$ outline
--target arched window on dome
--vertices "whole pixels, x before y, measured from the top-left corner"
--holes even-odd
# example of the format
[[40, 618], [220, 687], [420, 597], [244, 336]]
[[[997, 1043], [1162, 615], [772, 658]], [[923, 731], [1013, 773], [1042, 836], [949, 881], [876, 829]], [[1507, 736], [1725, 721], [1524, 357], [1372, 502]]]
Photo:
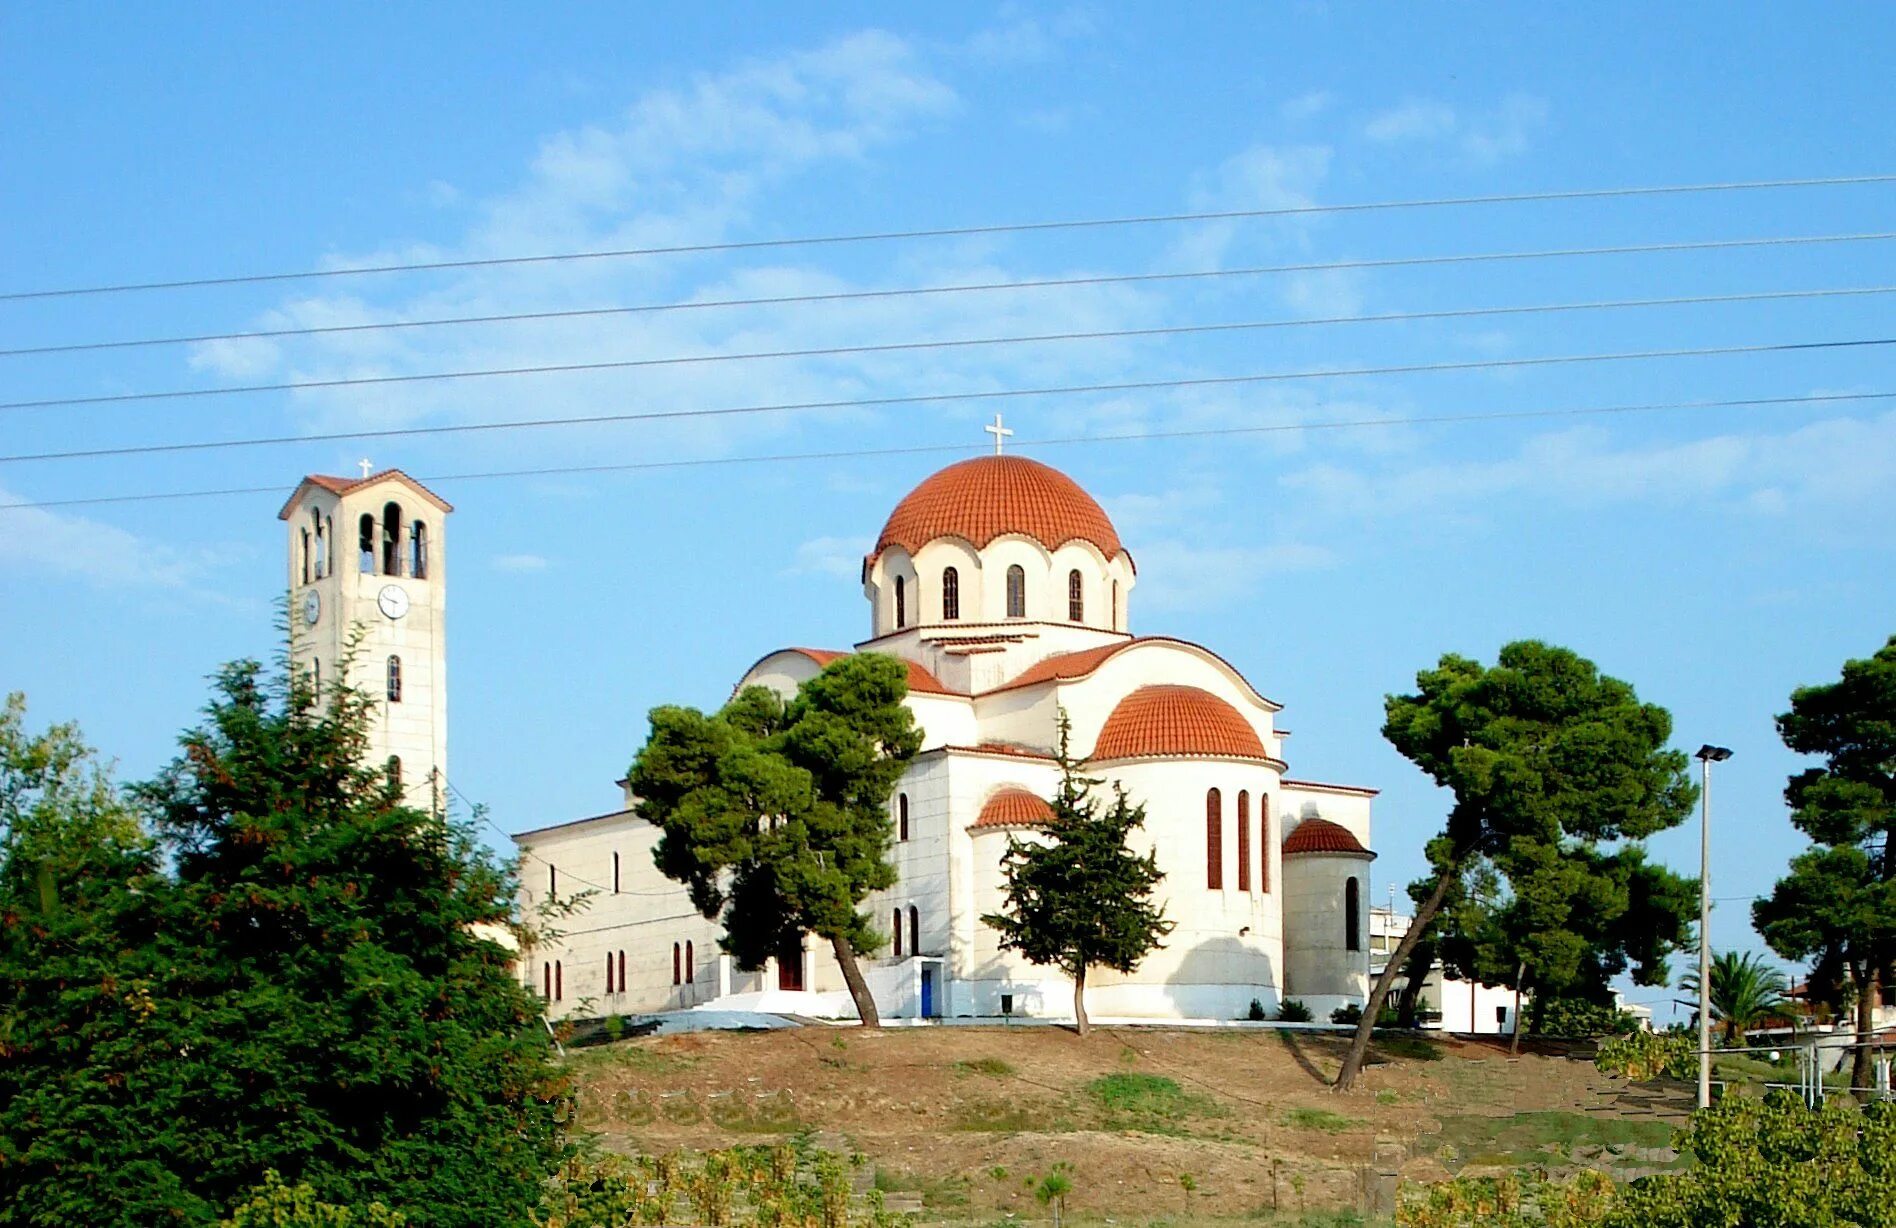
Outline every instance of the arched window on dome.
[[894, 579], [894, 617], [895, 625], [898, 629], [906, 626], [906, 601], [905, 578], [899, 575]]
[[1358, 879], [1353, 876], [1346, 880], [1345, 889], [1345, 931], [1346, 949], [1353, 952], [1361, 950], [1360, 884]]
[[1208, 790], [1206, 826], [1207, 840], [1207, 888], [1214, 890], [1222, 889], [1222, 800], [1220, 790], [1214, 787]]
[[944, 621], [954, 621], [959, 619], [959, 594], [958, 571], [953, 567], [948, 567], [943, 571], [941, 587], [942, 617]]
[[1251, 883], [1251, 848], [1249, 815], [1250, 799], [1248, 791], [1240, 789], [1236, 803], [1237, 847], [1237, 889], [1242, 892], [1249, 892]]
[[1119, 630], [1119, 583], [1115, 578], [1111, 585], [1111, 607], [1109, 611], [1109, 627], [1113, 630]]
[[1077, 569], [1069, 571], [1068, 587], [1069, 620], [1076, 623], [1084, 622], [1083, 582], [1081, 572]]
[[1009, 565], [1005, 575], [1006, 595], [1006, 618], [1024, 618], [1026, 614], [1025, 571], [1019, 564]]
[[399, 504], [392, 501], [385, 504], [382, 517], [382, 574], [393, 576], [401, 574], [402, 528], [402, 514]]

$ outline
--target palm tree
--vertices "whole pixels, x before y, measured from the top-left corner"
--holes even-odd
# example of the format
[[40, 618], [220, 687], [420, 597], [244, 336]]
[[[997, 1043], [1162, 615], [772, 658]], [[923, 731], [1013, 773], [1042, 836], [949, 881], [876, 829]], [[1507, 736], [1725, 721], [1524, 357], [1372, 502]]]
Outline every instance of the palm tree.
[[[1754, 954], [1727, 951], [1715, 954], [1712, 964], [1710, 993], [1712, 1018], [1723, 1024], [1725, 1044], [1732, 1045], [1747, 1031], [1772, 1015], [1783, 1012], [1788, 1004], [1785, 996], [1788, 987], [1783, 973]], [[1682, 978], [1681, 989], [1696, 1000], [1699, 976], [1694, 971]]]

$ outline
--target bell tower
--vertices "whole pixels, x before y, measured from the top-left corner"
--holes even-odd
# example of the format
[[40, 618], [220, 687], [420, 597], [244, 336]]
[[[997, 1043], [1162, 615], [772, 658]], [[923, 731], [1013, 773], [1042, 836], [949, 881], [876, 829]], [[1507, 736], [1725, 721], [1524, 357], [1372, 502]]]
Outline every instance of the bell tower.
[[361, 477], [305, 476], [278, 515], [287, 528], [291, 668], [306, 672], [325, 689], [343, 680], [373, 700], [370, 759], [400, 782], [410, 805], [440, 811], [446, 804], [447, 728], [445, 631], [446, 521], [453, 507], [397, 468], [374, 472], [366, 460]]

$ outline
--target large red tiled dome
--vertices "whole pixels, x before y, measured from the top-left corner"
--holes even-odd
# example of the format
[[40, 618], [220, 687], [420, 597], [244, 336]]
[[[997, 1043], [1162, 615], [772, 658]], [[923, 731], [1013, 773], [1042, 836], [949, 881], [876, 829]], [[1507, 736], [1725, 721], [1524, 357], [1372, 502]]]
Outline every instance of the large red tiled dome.
[[1259, 736], [1249, 722], [1229, 703], [1202, 689], [1183, 685], [1163, 684], [1143, 686], [1122, 699], [1107, 719], [1090, 757], [1097, 760], [1170, 755], [1217, 755], [1250, 758], [1268, 758]]
[[1040, 826], [1053, 819], [1052, 805], [1045, 799], [1018, 786], [1007, 786], [998, 790], [985, 802], [975, 823], [974, 828], [1006, 828]]
[[1336, 823], [1318, 818], [1310, 818], [1299, 823], [1284, 840], [1282, 851], [1283, 856], [1323, 853], [1373, 856], [1349, 830]]
[[1051, 550], [1073, 540], [1089, 541], [1109, 560], [1124, 551], [1116, 530], [1098, 503], [1066, 475], [1042, 463], [1017, 455], [986, 455], [950, 465], [927, 478], [896, 505], [877, 539], [875, 554], [894, 544], [913, 553], [930, 540], [950, 536], [963, 538], [979, 549], [1007, 533], [1026, 535]]

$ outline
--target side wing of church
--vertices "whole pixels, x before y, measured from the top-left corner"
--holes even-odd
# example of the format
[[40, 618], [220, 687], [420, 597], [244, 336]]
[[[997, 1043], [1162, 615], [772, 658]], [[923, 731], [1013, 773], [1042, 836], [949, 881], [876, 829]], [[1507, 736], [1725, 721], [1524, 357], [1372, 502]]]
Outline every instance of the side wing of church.
[[[1210, 649], [1183, 640], [1131, 635], [1127, 613], [1138, 572], [1104, 510], [1064, 473], [1025, 457], [995, 454], [953, 464], [926, 479], [893, 509], [861, 571], [872, 633], [853, 650], [886, 653], [908, 662], [910, 706], [926, 740], [891, 798], [898, 883], [866, 904], [887, 944], [862, 963], [884, 1017], [1067, 1016], [1071, 1010], [1070, 981], [1002, 949], [980, 916], [1001, 908], [1001, 861], [1011, 833], [1030, 837], [1055, 790], [1059, 714], [1065, 711], [1089, 775], [1120, 785], [1148, 811], [1143, 835], [1166, 876], [1159, 893], [1176, 928], [1134, 973], [1089, 976], [1089, 1010], [1100, 1018], [1235, 1018], [1297, 997], [1323, 1019], [1333, 1008], [1367, 998], [1371, 789], [1288, 778], [1277, 705]], [[658, 874], [650, 854], [659, 833], [638, 817], [628, 796], [623, 810], [516, 835], [526, 854], [521, 903], [529, 917], [551, 896], [593, 891], [588, 907], [561, 924], [562, 936], [524, 955], [523, 974], [556, 1016], [651, 1012], [698, 1007], [853, 1017], [841, 974], [825, 944], [808, 941], [752, 972], [738, 970], [718, 946], [719, 927], [693, 911], [682, 887]], [[800, 647], [768, 653], [737, 681], [789, 694], [843, 651]]]

